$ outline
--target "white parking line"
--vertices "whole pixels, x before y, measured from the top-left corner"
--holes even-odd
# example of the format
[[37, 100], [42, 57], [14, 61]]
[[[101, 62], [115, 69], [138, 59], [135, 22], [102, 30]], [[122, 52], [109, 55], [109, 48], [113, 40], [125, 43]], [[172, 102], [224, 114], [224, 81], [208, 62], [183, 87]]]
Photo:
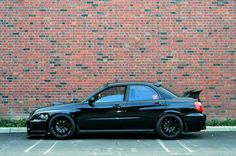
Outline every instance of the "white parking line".
[[182, 142], [178, 140], [176, 140], [177, 143], [186, 150], [189, 152], [179, 152], [171, 151], [171, 150], [166, 147], [168, 146], [165, 146], [164, 142], [160, 140], [158, 140], [158, 142], [165, 151], [171, 155], [188, 155], [194, 152], [194, 151], [185, 144]]
[[52, 146], [43, 153], [44, 155], [50, 152], [53, 148], [58, 142], [57, 140]]
[[77, 140], [75, 141], [71, 141], [72, 144], [76, 143], [80, 143], [85, 142], [81, 140]]
[[172, 155], [190, 155], [190, 153], [169, 153]]
[[158, 140], [158, 142], [167, 153], [170, 153], [170, 151], [164, 144], [161, 140]]
[[28, 152], [42, 141], [41, 139], [34, 144], [25, 150], [24, 151], [24, 152]]
[[178, 140], [177, 139], [177, 143], [178, 143], [184, 148], [191, 153], [195, 152], [186, 145], [182, 142]]

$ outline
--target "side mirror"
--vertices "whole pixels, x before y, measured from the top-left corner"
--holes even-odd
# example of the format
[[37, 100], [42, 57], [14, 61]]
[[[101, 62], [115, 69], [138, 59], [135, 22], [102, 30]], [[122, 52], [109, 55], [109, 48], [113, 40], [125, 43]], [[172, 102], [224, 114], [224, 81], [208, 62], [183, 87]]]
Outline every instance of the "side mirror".
[[92, 104], [96, 101], [94, 97], [93, 97], [89, 99], [88, 104], [93, 107], [94, 107], [94, 104]]

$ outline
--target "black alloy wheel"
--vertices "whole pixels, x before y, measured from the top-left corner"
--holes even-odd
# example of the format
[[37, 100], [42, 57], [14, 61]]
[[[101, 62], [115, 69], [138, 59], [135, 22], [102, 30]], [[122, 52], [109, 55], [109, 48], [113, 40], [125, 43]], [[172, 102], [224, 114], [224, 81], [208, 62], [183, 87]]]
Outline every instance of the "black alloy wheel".
[[70, 138], [74, 135], [76, 130], [76, 126], [74, 121], [70, 116], [63, 114], [59, 114], [54, 116], [53, 116], [49, 122], [48, 126], [50, 134], [54, 137], [58, 139], [66, 139]]
[[182, 134], [183, 128], [183, 123], [180, 117], [174, 114], [167, 114], [163, 116], [158, 120], [156, 127], [156, 131], [158, 135], [162, 138], [167, 139], [172, 139], [176, 138]]

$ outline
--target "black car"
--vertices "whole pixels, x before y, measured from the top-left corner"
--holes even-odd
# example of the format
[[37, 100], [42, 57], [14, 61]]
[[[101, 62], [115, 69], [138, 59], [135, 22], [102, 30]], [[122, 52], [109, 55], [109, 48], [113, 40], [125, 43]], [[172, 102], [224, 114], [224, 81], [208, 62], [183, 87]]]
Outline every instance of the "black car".
[[27, 132], [29, 136], [43, 134], [49, 134], [58, 139], [66, 139], [83, 132], [152, 132], [156, 134], [161, 138], [172, 139], [180, 136], [182, 132], [188, 132], [199, 131], [205, 128], [206, 115], [202, 113], [203, 111], [203, 105], [196, 99], [188, 97], [180, 97], [162, 86], [161, 83], [135, 82], [115, 82], [117, 83], [106, 84], [91, 94], [81, 102], [73, 102], [69, 104], [62, 104], [38, 109], [31, 112], [27, 122]]

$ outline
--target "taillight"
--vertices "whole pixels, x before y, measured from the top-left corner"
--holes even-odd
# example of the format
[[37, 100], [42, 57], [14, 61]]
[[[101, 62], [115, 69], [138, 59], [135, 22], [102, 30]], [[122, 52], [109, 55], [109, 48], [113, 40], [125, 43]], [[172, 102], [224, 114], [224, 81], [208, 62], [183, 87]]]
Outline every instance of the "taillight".
[[203, 105], [199, 102], [195, 101], [197, 102], [194, 102], [194, 105], [196, 110], [201, 113], [203, 112]]

